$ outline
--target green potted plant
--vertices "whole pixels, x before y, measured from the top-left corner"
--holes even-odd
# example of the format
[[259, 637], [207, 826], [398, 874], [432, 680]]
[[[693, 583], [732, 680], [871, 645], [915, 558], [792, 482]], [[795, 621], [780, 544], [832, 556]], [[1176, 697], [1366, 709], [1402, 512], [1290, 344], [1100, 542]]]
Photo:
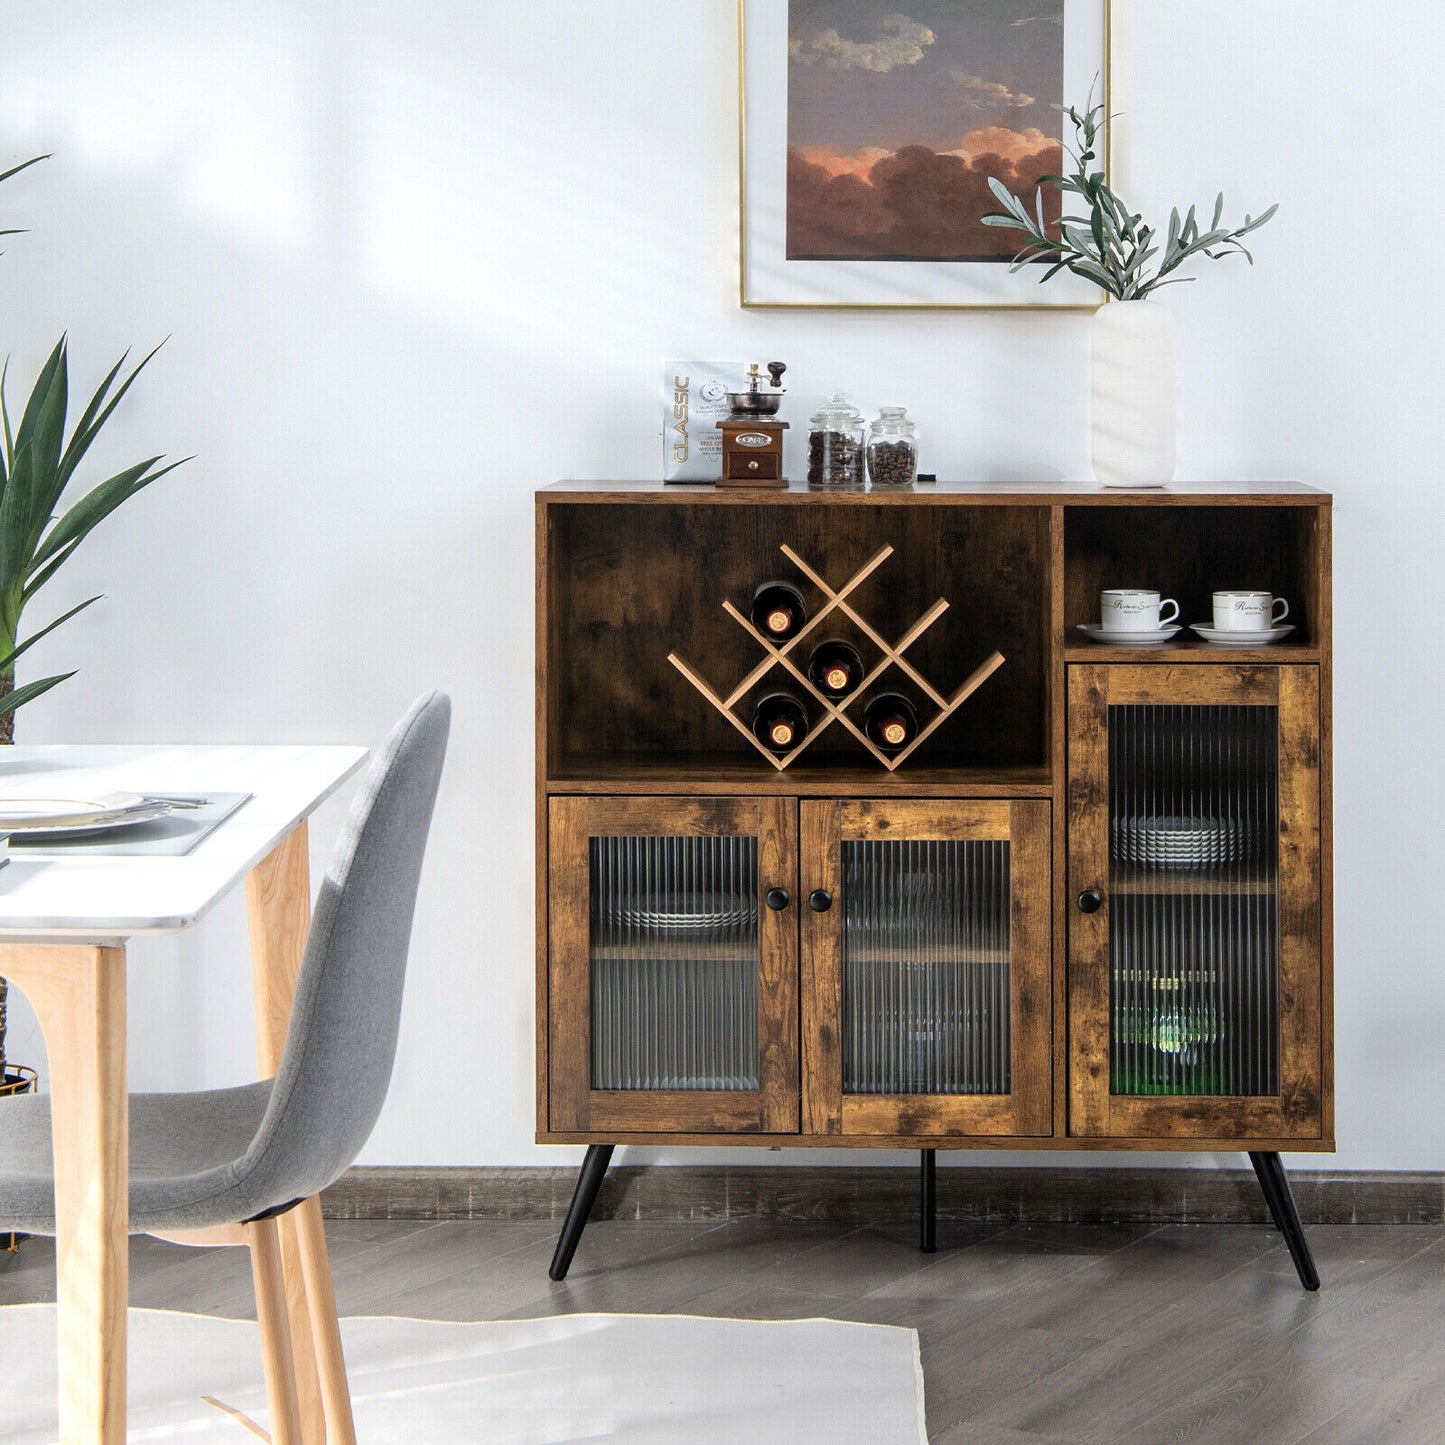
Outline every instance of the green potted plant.
[[[18, 424], [13, 430], [5, 393], [9, 360], [0, 371], [0, 423], [3, 427], [3, 452], [0, 456], [0, 744], [13, 743], [15, 711], [73, 675], [73, 670], [17, 684], [16, 663], [30, 647], [100, 598], [88, 598], [22, 639], [22, 618], [29, 604], [101, 522], [132, 496], [189, 458], [162, 466], [162, 456], [151, 457], [98, 482], [62, 507], [62, 499], [72, 490], [88, 450], [155, 350], [133, 367], [117, 385], [129, 353], [114, 364], [66, 437], [69, 396], [67, 338], [60, 338], [30, 390]], [[7, 985], [0, 978], [0, 1093], [15, 1072], [8, 1067], [5, 1052]], [[0, 183], [48, 157], [40, 155], [0, 173]], [[0, 234], [18, 233], [11, 227]]]
[[[1070, 174], [1041, 177], [1034, 212], [995, 177], [987, 183], [1004, 209], [983, 215], [984, 224], [1018, 230], [1027, 237], [1009, 269], [1048, 261], [1040, 283], [1066, 269], [1099, 285], [1111, 299], [1095, 315], [1092, 354], [1092, 445], [1095, 474], [1106, 486], [1159, 487], [1172, 477], [1175, 462], [1174, 321], [1171, 313], [1148, 298], [1161, 287], [1195, 279], [1177, 274], [1183, 263], [1200, 256], [1216, 259], [1239, 253], [1254, 264], [1242, 238], [1270, 221], [1278, 204], [1232, 228], [1222, 224], [1225, 197], [1220, 193], [1208, 228], [1201, 227], [1194, 205], [1184, 216], [1174, 207], [1165, 233], [1149, 225], [1108, 186], [1099, 156], [1107, 117], [1091, 95], [1085, 111], [1055, 106], [1073, 125], [1074, 144], [1065, 148], [1075, 163]], [[1044, 224], [1041, 187], [1049, 183], [1082, 207], [1083, 214], [1065, 214], [1055, 232]]]

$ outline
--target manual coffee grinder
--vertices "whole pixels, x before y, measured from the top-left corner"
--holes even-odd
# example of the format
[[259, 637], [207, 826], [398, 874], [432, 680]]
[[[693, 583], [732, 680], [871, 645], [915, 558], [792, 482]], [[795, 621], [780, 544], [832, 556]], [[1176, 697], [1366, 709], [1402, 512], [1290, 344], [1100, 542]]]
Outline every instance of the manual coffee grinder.
[[727, 393], [732, 415], [716, 424], [722, 435], [722, 477], [716, 485], [726, 487], [783, 489], [788, 485], [782, 470], [782, 435], [790, 423], [774, 419], [786, 392], [781, 386], [781, 378], [786, 368], [783, 362], [769, 362], [766, 368], [771, 379], [771, 387], [761, 388], [758, 363], [749, 365], [749, 385], [747, 391]]

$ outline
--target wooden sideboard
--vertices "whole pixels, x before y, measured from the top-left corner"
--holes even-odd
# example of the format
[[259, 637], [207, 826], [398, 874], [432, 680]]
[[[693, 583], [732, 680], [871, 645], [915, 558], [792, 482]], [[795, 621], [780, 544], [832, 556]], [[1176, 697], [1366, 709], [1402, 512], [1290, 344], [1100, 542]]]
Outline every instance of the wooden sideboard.
[[[960, 1148], [1246, 1151], [1307, 1288], [1318, 1284], [1278, 1154], [1332, 1149], [1330, 750], [1330, 496], [1297, 483], [1181, 484], [1147, 494], [1062, 484], [935, 484], [900, 493], [719, 490], [591, 482], [556, 484], [537, 493], [537, 1140], [590, 1145], [552, 1272], [564, 1275], [616, 1144], [908, 1147], [922, 1151], [925, 1247], [931, 1247], [934, 1150]], [[1152, 587], [1180, 602], [1182, 623], [1209, 623], [1215, 589], [1263, 588], [1289, 600], [1289, 637], [1269, 648], [1210, 646], [1187, 629], [1159, 647], [1101, 646], [1080, 632], [1106, 586]], [[861, 737], [862, 707], [881, 688], [905, 692], [919, 707], [920, 741], [891, 768]], [[812, 730], [794, 757], [774, 758], [748, 732], [756, 698], [781, 686], [804, 700]], [[836, 637], [855, 643], [869, 675], [855, 694], [835, 705], [808, 686], [805, 663], [814, 643]], [[810, 620], [794, 640], [769, 644], [747, 621], [754, 587], [776, 577], [799, 588]]]

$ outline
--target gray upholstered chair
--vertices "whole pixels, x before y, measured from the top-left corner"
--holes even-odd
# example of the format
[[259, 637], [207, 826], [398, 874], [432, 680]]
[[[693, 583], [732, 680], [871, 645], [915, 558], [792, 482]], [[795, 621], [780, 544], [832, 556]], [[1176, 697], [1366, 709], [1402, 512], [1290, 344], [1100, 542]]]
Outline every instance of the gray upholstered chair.
[[[315, 905], [280, 1068], [274, 1078], [239, 1087], [190, 1093], [132, 1094], [130, 1102], [130, 1230], [196, 1243], [244, 1243], [250, 1245], [274, 1442], [284, 1445], [301, 1438], [295, 1381], [275, 1219], [332, 1183], [353, 1160], [374, 1127], [388, 1088], [395, 1053], [405, 968], [420, 870], [448, 737], [451, 704], [445, 693], [419, 697], [379, 750], [354, 801]], [[49, 1101], [43, 1094], [0, 1100], [0, 1231], [55, 1232]], [[330, 1440], [355, 1439], [319, 1209], [309, 1208], [296, 1213], [314, 1223], [297, 1231]]]

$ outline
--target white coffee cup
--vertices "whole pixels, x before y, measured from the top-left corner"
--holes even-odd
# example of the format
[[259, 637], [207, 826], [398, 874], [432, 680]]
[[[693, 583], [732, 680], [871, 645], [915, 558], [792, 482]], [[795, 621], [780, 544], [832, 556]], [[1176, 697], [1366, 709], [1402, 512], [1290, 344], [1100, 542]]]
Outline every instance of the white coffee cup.
[[1215, 591], [1213, 595], [1213, 628], [1218, 631], [1263, 632], [1282, 622], [1289, 613], [1288, 600], [1265, 591]]
[[[1106, 589], [1100, 594], [1101, 626], [1104, 631], [1133, 632], [1145, 632], [1156, 631], [1179, 617], [1179, 604], [1173, 599], [1161, 599], [1159, 592], [1140, 589]], [[1162, 608], [1173, 607], [1173, 612], [1167, 616], [1162, 615]]]

